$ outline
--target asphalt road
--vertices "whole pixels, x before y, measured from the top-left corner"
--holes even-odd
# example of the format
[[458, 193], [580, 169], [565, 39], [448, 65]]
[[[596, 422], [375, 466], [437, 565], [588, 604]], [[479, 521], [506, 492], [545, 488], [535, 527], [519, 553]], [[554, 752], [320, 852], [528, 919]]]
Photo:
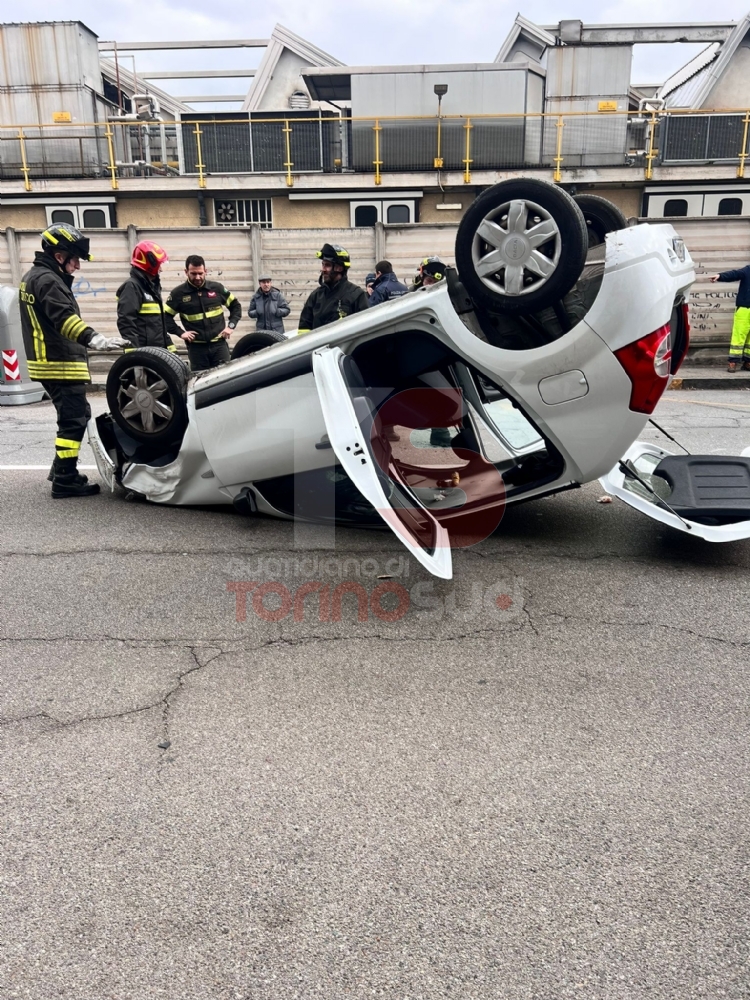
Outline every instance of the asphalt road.
[[[405, 557], [387, 532], [338, 531], [335, 549], [293, 549], [293, 526], [216, 511], [158, 508], [107, 495], [62, 503], [51, 499], [43, 471], [8, 465], [48, 466], [54, 433], [50, 404], [0, 409], [0, 997], [40, 1000], [294, 1000], [381, 997], [397, 1000], [748, 998], [749, 992], [748, 777], [750, 616], [747, 595], [750, 542], [713, 546], [655, 524], [621, 503], [597, 504], [598, 485], [509, 509], [498, 532], [481, 545], [455, 554], [456, 581], [438, 583]], [[750, 392], [668, 393], [655, 416], [692, 450], [735, 453], [750, 445]], [[242, 581], [277, 581], [292, 595], [302, 583], [361, 582], [368, 594], [387, 576], [411, 593], [410, 609], [396, 621], [392, 594], [357, 617], [354, 595], [345, 599], [341, 621], [319, 621], [315, 593], [276, 622], [272, 595], [258, 612]]]

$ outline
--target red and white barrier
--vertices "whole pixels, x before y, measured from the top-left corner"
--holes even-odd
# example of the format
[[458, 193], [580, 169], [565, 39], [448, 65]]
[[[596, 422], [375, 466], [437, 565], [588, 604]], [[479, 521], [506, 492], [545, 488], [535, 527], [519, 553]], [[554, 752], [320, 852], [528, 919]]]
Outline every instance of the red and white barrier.
[[13, 350], [2, 350], [2, 360], [4, 379], [6, 382], [21, 381], [20, 366], [17, 351]]

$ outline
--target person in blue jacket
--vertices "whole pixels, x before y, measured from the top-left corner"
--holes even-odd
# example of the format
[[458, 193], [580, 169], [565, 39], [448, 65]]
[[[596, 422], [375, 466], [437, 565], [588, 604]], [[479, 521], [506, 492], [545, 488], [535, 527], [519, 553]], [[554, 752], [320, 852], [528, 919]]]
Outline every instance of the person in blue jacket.
[[732, 373], [738, 371], [738, 366], [742, 361], [742, 370], [750, 371], [750, 264], [742, 268], [725, 271], [711, 276], [711, 282], [740, 282], [736, 299], [729, 356], [728, 371]]
[[404, 295], [409, 291], [406, 285], [398, 281], [390, 261], [382, 260], [375, 265], [375, 279], [373, 283], [373, 291], [369, 298], [368, 305], [371, 307]]

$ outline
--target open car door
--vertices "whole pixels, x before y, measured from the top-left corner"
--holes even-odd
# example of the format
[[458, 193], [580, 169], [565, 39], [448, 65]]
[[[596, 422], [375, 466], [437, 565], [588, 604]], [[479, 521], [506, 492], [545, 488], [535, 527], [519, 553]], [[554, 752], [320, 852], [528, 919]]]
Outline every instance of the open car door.
[[650, 443], [636, 441], [612, 470], [599, 480], [604, 489], [655, 520], [708, 541], [717, 542], [750, 538], [750, 456], [674, 455]]
[[378, 512], [385, 522], [416, 559], [434, 575], [443, 579], [452, 579], [452, 557], [448, 533], [406, 485], [392, 481], [378, 462], [373, 452], [370, 437], [373, 403], [364, 395], [352, 399], [342, 368], [346, 355], [338, 348], [327, 347], [313, 353], [313, 371], [329, 441], [339, 462], [348, 476], [366, 499]]

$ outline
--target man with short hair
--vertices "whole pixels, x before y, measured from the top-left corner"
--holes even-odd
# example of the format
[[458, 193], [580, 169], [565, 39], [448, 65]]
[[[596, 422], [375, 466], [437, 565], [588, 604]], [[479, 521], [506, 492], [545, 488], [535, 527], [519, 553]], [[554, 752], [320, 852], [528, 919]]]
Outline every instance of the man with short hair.
[[[242, 312], [239, 300], [221, 283], [208, 279], [204, 257], [195, 254], [187, 257], [185, 264], [186, 281], [172, 290], [165, 304], [169, 332], [186, 342], [192, 372], [206, 371], [230, 360], [230, 352], [227, 342], [241, 318]], [[225, 323], [224, 308], [229, 309], [229, 320]], [[174, 316], [179, 316], [183, 329], [174, 320]]]
[[57, 431], [54, 462], [48, 478], [52, 481], [52, 498], [89, 496], [99, 492], [99, 484], [91, 483], [77, 469], [80, 448], [91, 412], [86, 396], [86, 385], [91, 382], [86, 349], [105, 350], [126, 346], [127, 341], [117, 338], [105, 338], [81, 318], [78, 304], [72, 291], [73, 277], [82, 260], [91, 261], [90, 240], [73, 226], [54, 224], [41, 235], [42, 252], [37, 251], [33, 264], [20, 283], [19, 296], [21, 325], [30, 378], [40, 382], [54, 404], [57, 416]]
[[370, 296], [368, 305], [371, 307], [401, 296], [407, 293], [408, 289], [406, 285], [398, 281], [390, 261], [382, 260], [375, 265], [375, 280], [373, 284], [373, 290]]
[[285, 333], [283, 319], [290, 314], [290, 308], [286, 299], [279, 289], [273, 286], [271, 276], [267, 274], [259, 277], [259, 287], [251, 301], [248, 312], [249, 317], [256, 320], [256, 331], [272, 331], [280, 333]]
[[350, 282], [346, 276], [351, 263], [348, 252], [340, 246], [326, 243], [316, 255], [321, 261], [320, 287], [311, 293], [306, 302], [300, 317], [298, 333], [304, 334], [358, 312], [366, 310], [368, 306], [367, 296], [364, 290]]

